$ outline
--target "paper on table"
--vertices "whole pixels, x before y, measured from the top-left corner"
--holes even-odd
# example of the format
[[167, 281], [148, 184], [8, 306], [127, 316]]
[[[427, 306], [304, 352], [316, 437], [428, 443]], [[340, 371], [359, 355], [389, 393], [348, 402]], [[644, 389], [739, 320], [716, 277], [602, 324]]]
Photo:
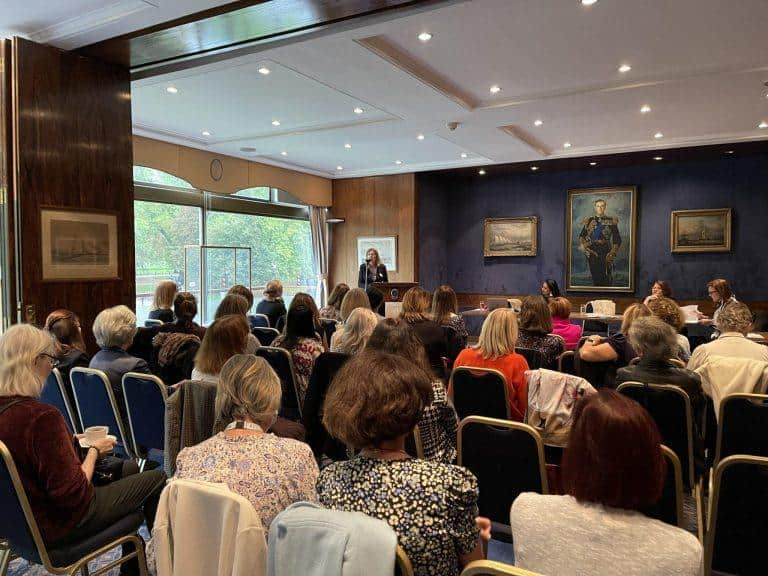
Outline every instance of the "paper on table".
[[394, 319], [398, 318], [402, 307], [402, 302], [385, 302], [385, 318], [394, 318]]
[[699, 318], [698, 313], [699, 315], [698, 306], [695, 304], [689, 305], [681, 307], [686, 322], [698, 321]]

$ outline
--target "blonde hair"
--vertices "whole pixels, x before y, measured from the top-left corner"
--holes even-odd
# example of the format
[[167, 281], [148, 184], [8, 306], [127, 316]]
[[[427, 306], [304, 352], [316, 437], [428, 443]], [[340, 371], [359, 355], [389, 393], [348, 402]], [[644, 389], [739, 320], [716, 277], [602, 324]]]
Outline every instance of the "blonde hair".
[[167, 280], [159, 283], [155, 290], [152, 307], [153, 310], [164, 309], [171, 309], [173, 306], [175, 296], [178, 290], [177, 283]]
[[518, 325], [517, 314], [510, 308], [499, 308], [492, 311], [485, 320], [482, 326], [478, 342], [474, 349], [478, 350], [483, 358], [494, 360], [508, 354], [514, 353], [518, 337]]
[[370, 309], [370, 302], [365, 291], [360, 288], [353, 288], [347, 292], [342, 301], [340, 311], [340, 315], [345, 323], [352, 312], [357, 308], [363, 308]]
[[363, 349], [366, 345], [370, 337], [378, 322], [378, 318], [372, 310], [363, 308], [356, 308], [351, 313], [341, 334], [335, 351], [348, 354], [354, 354]]
[[408, 323], [418, 322], [424, 320], [429, 320], [432, 303], [432, 294], [419, 286], [414, 286], [405, 292], [402, 303], [400, 317]]
[[277, 415], [280, 406], [282, 390], [280, 380], [265, 359], [248, 354], [238, 354], [231, 357], [223, 366], [220, 372], [215, 404], [217, 419], [226, 424], [247, 417], [266, 428], [273, 423], [272, 418]]
[[92, 327], [93, 333], [99, 348], [126, 347], [131, 344], [137, 331], [135, 314], [124, 304], [102, 310], [96, 317]]
[[643, 317], [651, 316], [652, 312], [645, 304], [637, 303], [629, 306], [624, 312], [622, 318], [621, 333], [625, 335], [627, 334], [633, 322], [637, 319]]
[[35, 370], [35, 364], [42, 354], [55, 355], [55, 346], [52, 337], [47, 333], [29, 324], [20, 324], [10, 327], [0, 338], [0, 396], [22, 395], [20, 396], [39, 397], [45, 383], [41, 380]]
[[277, 298], [282, 297], [283, 293], [283, 286], [281, 282], [277, 279], [273, 279], [267, 283], [263, 292], [264, 296]]

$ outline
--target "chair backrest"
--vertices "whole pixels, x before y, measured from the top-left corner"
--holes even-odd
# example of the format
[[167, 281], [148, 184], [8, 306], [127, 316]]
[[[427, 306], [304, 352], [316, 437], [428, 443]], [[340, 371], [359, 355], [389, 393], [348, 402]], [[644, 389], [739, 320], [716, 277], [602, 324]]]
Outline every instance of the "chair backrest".
[[526, 359], [529, 369], [533, 370], [542, 368], [546, 368], [549, 366], [545, 366], [543, 354], [538, 350], [526, 348], [516, 347], [515, 352], [521, 355]]
[[710, 492], [710, 512], [708, 516], [709, 524], [705, 540], [705, 574], [709, 576], [714, 571], [743, 576], [756, 576], [766, 574], [765, 547], [768, 537], [768, 457], [735, 455], [722, 459], [714, 469], [712, 488]]
[[413, 428], [412, 433], [406, 436], [405, 450], [411, 457], [416, 458], [423, 459], [424, 455], [423, 444], [421, 434], [418, 425]]
[[280, 416], [287, 419], [297, 421], [302, 419], [302, 409], [299, 399], [299, 395], [296, 376], [291, 355], [287, 350], [280, 348], [268, 346], [262, 346], [256, 350], [256, 355], [264, 358], [270, 365], [281, 380], [282, 390], [282, 395], [280, 412]]
[[457, 367], [452, 371], [450, 384], [451, 398], [460, 419], [474, 415], [502, 419], [510, 419], [509, 394], [505, 377], [500, 371], [492, 369], [482, 368]]
[[495, 561], [487, 560], [478, 560], [466, 565], [459, 576], [541, 576], [541, 575], [507, 564]]
[[146, 319], [143, 326], [148, 327], [161, 326], [164, 324], [162, 320], [156, 319]]
[[677, 386], [662, 384], [646, 384], [638, 382], [625, 382], [618, 386], [617, 391], [633, 399], [643, 406], [650, 414], [656, 423], [662, 438], [662, 442], [676, 454], [680, 461], [683, 472], [683, 482], [686, 489], [693, 489], [695, 482], [693, 448], [693, 427], [692, 410], [690, 398], [686, 392]]
[[268, 328], [270, 327], [269, 317], [264, 314], [257, 313], [248, 316], [249, 321], [251, 329], [259, 327]]
[[0, 511], [0, 539], [8, 540], [14, 553], [33, 563], [49, 565], [46, 549], [10, 451], [4, 443], [0, 440]]
[[[520, 493], [526, 492], [547, 493], [548, 489], [543, 443], [539, 434], [533, 427], [519, 422], [474, 416], [469, 416], [460, 422], [458, 430], [458, 464], [465, 467], [477, 477], [479, 492], [479, 514], [502, 526], [508, 526], [511, 505]], [[497, 538], [503, 535], [503, 529]]]
[[140, 373], [130, 372], [123, 375], [122, 384], [132, 441], [137, 453], [143, 455], [153, 450], [164, 451], [165, 431], [165, 412], [168, 393], [165, 385], [157, 376]]
[[399, 544], [396, 549], [396, 561], [394, 574], [397, 576], [414, 576], [414, 572], [410, 560], [405, 552]]
[[69, 429], [73, 434], [80, 431], [76, 422], [72, 408], [67, 397], [62, 378], [58, 369], [54, 368], [51, 372], [46, 381], [39, 399], [43, 402], [51, 405], [58, 409], [62, 414]]
[[111, 386], [107, 377], [102, 371], [90, 368], [74, 367], [70, 373], [70, 377], [79, 417], [84, 430], [91, 426], [109, 426], [109, 433], [117, 436], [116, 453], [132, 458], [134, 453], [132, 446], [128, 441], [128, 437], [123, 427]]
[[727, 395], [722, 401], [720, 405], [719, 425], [717, 429], [716, 452], [714, 466], [722, 459], [731, 455], [740, 454], [768, 457], [768, 395], [741, 393]]
[[667, 464], [664, 486], [658, 503], [642, 511], [645, 515], [678, 527], [685, 528], [685, 521], [683, 511], [683, 493], [682, 470], [680, 461], [672, 450], [662, 444], [661, 448]]
[[560, 372], [573, 375], [576, 375], [575, 360], [575, 354], [573, 350], [569, 350], [562, 353], [557, 359], [557, 370]]
[[256, 326], [251, 331], [257, 338], [262, 346], [271, 346], [272, 342], [281, 334], [276, 329], [268, 327], [260, 327]]
[[316, 358], [308, 383], [304, 404], [302, 408], [303, 423], [306, 431], [306, 441], [317, 458], [323, 454], [334, 460], [346, 460], [346, 446], [342, 443], [329, 436], [322, 422], [325, 397], [333, 379], [338, 371], [349, 358], [349, 355], [335, 352], [324, 352]]

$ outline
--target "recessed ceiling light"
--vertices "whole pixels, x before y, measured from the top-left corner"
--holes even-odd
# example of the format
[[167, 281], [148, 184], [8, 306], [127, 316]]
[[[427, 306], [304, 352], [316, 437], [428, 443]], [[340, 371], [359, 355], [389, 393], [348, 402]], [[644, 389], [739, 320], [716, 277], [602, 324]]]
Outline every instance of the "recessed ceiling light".
[[280, 126], [281, 122], [278, 120], [274, 120], [270, 123], [274, 126]]
[[178, 93], [178, 89], [174, 86], [168, 86], [165, 91], [171, 94], [176, 94]]
[[485, 175], [486, 173], [487, 172], [483, 169], [480, 169], [478, 172], [479, 175]]
[[492, 85], [489, 90], [491, 92], [489, 93], [495, 94], [501, 91], [501, 87], [497, 85]]
[[395, 163], [397, 165], [401, 165], [404, 163], [400, 160], [396, 160]]
[[655, 161], [659, 161], [663, 160], [663, 157], [659, 156], [657, 156], [653, 158]]
[[360, 107], [357, 107], [353, 110], [355, 114], [363, 114], [364, 110]]
[[582, 5], [587, 6], [591, 6], [595, 4], [598, 0], [581, 0]]
[[258, 69], [258, 72], [263, 75], [269, 75], [271, 71], [270, 70], [270, 69], [264, 66]]
[[417, 137], [418, 140], [424, 140], [425, 138], [426, 137], [422, 134], [418, 134]]
[[348, 143], [345, 143], [344, 146], [345, 149], [351, 149], [352, 147], [352, 145]]
[[530, 170], [531, 169], [532, 171], [536, 171], [540, 168], [537, 166], [531, 166]]
[[283, 156], [287, 156], [288, 152], [287, 154], [287, 151], [282, 151], [279, 153]]
[[630, 65], [626, 64], [622, 64], [618, 69], [619, 72], [621, 73], [625, 73], [629, 72], [632, 68]]
[[211, 133], [208, 131], [202, 131], [202, 136], [206, 137], [211, 136]]
[[640, 110], [640, 112], [644, 114], [647, 113], [651, 112], [651, 107], [648, 105], [643, 105]]
[[664, 134], [661, 132], [656, 132], [653, 137], [656, 139], [660, 139], [664, 137]]
[[564, 148], [569, 148], [573, 145], [569, 142], [565, 142], [563, 145]]
[[460, 154], [461, 158], [467, 158], [468, 156], [468, 154], [464, 152]]
[[343, 167], [339, 165], [339, 166], [336, 167], [337, 172], [338, 171], [342, 171], [343, 169]]
[[764, 121], [762, 121], [758, 126], [759, 129], [763, 129], [768, 128], [768, 123]]
[[591, 167], [592, 166], [596, 166], [597, 164], [597, 162], [593, 161], [589, 163]]
[[534, 121], [534, 125], [538, 127], [543, 125], [543, 120], [539, 119], [537, 119]]
[[433, 35], [431, 33], [424, 31], [425, 32], [421, 32], [418, 36], [418, 38], [421, 42], [425, 43], [432, 39]]

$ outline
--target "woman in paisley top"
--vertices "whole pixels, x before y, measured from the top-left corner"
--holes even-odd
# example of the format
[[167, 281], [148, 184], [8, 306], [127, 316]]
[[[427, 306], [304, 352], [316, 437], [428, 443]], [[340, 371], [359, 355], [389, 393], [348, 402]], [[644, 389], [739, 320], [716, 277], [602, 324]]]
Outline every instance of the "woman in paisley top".
[[362, 451], [349, 461], [332, 463], [321, 472], [317, 487], [320, 503], [329, 508], [346, 511], [358, 511], [386, 521], [398, 535], [398, 541], [409, 557], [416, 576], [457, 576], [464, 565], [483, 556], [478, 527], [482, 530], [482, 538], [490, 538], [490, 521], [477, 517], [477, 479], [467, 470], [457, 466], [410, 458], [405, 451], [405, 439], [421, 416], [424, 406], [431, 402], [432, 376], [426, 370], [399, 356], [368, 349], [347, 362], [338, 373], [325, 401], [324, 423], [329, 434]]
[[310, 448], [305, 444], [292, 439], [278, 437], [267, 432], [276, 420], [281, 397], [281, 384], [273, 370], [263, 358], [241, 354], [230, 358], [221, 370], [216, 399], [217, 420], [230, 424], [226, 430], [194, 446], [183, 449], [177, 457], [176, 477], [180, 478], [227, 484], [230, 489], [249, 500], [261, 518], [263, 527], [267, 528], [275, 516], [296, 501], [317, 501], [315, 486], [318, 475], [318, 468]]
[[520, 325], [517, 347], [538, 350], [543, 355], [543, 363], [542, 368], [555, 369], [557, 362], [557, 357], [565, 351], [565, 343], [562, 337], [551, 333], [553, 328], [551, 313], [545, 299], [540, 296], [528, 296], [523, 299], [520, 314], [519, 327]]

